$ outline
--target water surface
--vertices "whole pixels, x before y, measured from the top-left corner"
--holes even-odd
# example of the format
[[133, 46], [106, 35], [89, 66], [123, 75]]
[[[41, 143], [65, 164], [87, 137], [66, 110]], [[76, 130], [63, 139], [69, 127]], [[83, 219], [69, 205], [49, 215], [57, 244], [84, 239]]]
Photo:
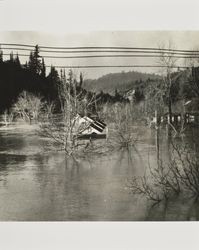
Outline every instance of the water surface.
[[[128, 150], [124, 149], [118, 150], [109, 154], [97, 156], [93, 155], [86, 158], [68, 159], [63, 152], [51, 151], [46, 151], [44, 147], [46, 141], [37, 134], [35, 125], [16, 125], [6, 129], [0, 129], [0, 221], [66, 221], [70, 220], [75, 221], [125, 221], [160, 220], [199, 220], [199, 205], [195, 200], [188, 197], [181, 197], [175, 198], [166, 203], [164, 202], [154, 206], [144, 197], [132, 194], [126, 186], [127, 180], [135, 176], [142, 176], [144, 173], [149, 161], [151, 165], [155, 165], [157, 161], [157, 145], [155, 132], [147, 128], [143, 137], [136, 145]], [[159, 147], [159, 154], [166, 158], [169, 158], [169, 153], [167, 140], [162, 136]]]

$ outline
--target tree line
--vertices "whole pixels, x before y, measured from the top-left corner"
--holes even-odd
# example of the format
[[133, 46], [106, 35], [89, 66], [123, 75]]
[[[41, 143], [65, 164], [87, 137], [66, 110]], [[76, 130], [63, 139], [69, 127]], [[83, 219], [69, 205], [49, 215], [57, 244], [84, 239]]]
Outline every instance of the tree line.
[[[5, 110], [10, 108], [16, 101], [20, 93], [27, 91], [36, 95], [40, 95], [48, 102], [53, 102], [58, 102], [58, 87], [65, 76], [67, 77], [64, 69], [61, 69], [59, 73], [54, 66], [51, 66], [50, 71], [47, 75], [46, 71], [46, 67], [45, 63], [44, 58], [40, 56], [40, 50], [38, 45], [36, 45], [33, 51], [30, 52], [29, 60], [25, 64], [21, 64], [18, 54], [14, 55], [12, 51], [10, 54], [10, 58], [7, 60], [3, 60], [3, 52], [4, 51], [0, 50], [0, 111], [1, 113]], [[115, 97], [102, 91], [100, 93], [96, 94], [96, 98], [102, 102], [107, 102], [114, 103], [118, 101], [125, 101], [121, 94], [116, 93]], [[83, 82], [84, 80], [81, 72], [78, 80], [77, 78], [77, 85], [83, 89]], [[92, 95], [93, 93], [88, 90], [84, 90], [85, 93]], [[57, 107], [59, 108], [59, 104], [57, 103]]]
[[[21, 64], [18, 54], [14, 55], [11, 51], [9, 60], [3, 60], [3, 51], [0, 49], [0, 112], [10, 108], [16, 101], [20, 93], [24, 91], [24, 90], [43, 97], [49, 103], [53, 101], [57, 103], [57, 107], [59, 110], [59, 104], [58, 87], [65, 76], [68, 77], [64, 70], [59, 71], [52, 65], [48, 74], [46, 72], [46, 67], [44, 58], [40, 56], [40, 49], [38, 45], [36, 45], [33, 51], [30, 52], [29, 60], [25, 64]], [[192, 72], [184, 71], [180, 73], [172, 72], [169, 74], [172, 80], [172, 84], [164, 84], [160, 78], [154, 79], [142, 79], [130, 82], [130, 80], [127, 85], [131, 90], [131, 85], [135, 89], [134, 96], [134, 101], [137, 102], [147, 99], [154, 100], [154, 95], [158, 100], [160, 94], [165, 105], [169, 105], [170, 100], [173, 103], [182, 97], [186, 99], [196, 97], [198, 97], [198, 88], [199, 84], [197, 68], [193, 68]], [[124, 102], [122, 103], [128, 102], [128, 98], [125, 97], [126, 92], [124, 89], [120, 90], [115, 88], [115, 92], [113, 94], [101, 92], [95, 93], [86, 88], [84, 90], [84, 94], [91, 95], [95, 94], [98, 104], [109, 103]], [[76, 79], [78, 88], [82, 89], [86, 87], [83, 83], [84, 80], [82, 74], [80, 73], [79, 79]], [[162, 79], [167, 83], [169, 79]], [[159, 101], [157, 101], [158, 105]]]

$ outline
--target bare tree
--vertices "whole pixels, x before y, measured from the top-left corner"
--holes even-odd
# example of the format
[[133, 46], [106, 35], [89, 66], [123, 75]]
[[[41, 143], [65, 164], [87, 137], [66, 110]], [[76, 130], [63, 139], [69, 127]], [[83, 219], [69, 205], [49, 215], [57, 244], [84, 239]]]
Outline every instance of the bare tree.
[[111, 104], [106, 103], [102, 108], [100, 112], [100, 118], [101, 116], [103, 120], [104, 118], [108, 124], [108, 140], [110, 144], [114, 147], [128, 147], [136, 144], [140, 134], [138, 132], [137, 127], [140, 122], [141, 122], [142, 116], [138, 104], [137, 106], [133, 104], [127, 103], [119, 103]]
[[79, 136], [90, 126], [91, 122], [87, 119], [81, 118], [91, 112], [95, 101], [95, 95], [90, 94], [79, 86], [77, 81], [73, 74], [74, 73], [70, 70], [67, 77], [64, 72], [62, 72], [61, 81], [58, 87], [60, 105], [61, 109], [61, 113], [59, 118], [57, 120], [54, 115], [49, 115], [47, 121], [40, 124], [41, 131], [40, 131], [42, 135], [51, 139], [55, 143], [60, 146], [63, 151], [64, 149], [67, 155], [71, 155], [79, 148], [80, 144], [78, 141]]
[[[147, 125], [148, 123], [149, 127], [152, 127], [154, 124], [157, 129], [159, 124], [159, 121], [156, 120], [158, 115], [164, 114], [165, 112], [164, 96], [161, 83], [163, 82], [159, 81], [154, 81], [147, 86], [145, 97], [145, 111], [147, 119]], [[155, 117], [155, 121], [154, 119]]]
[[10, 110], [5, 110], [3, 114], [3, 121], [5, 126], [7, 126], [13, 122], [14, 118], [14, 114], [12, 110], [8, 111]]
[[14, 113], [18, 114], [26, 121], [32, 122], [30, 121], [32, 120], [38, 120], [38, 118], [43, 106], [42, 98], [31, 93], [24, 91], [19, 95], [17, 102], [14, 105], [12, 109]]
[[183, 193], [187, 193], [198, 198], [199, 194], [199, 174], [198, 153], [188, 149], [187, 145], [177, 145], [172, 142], [172, 153], [170, 161], [168, 163], [161, 161], [158, 162], [158, 166], [152, 169], [149, 162], [148, 167], [148, 171], [141, 177], [134, 177], [129, 181], [127, 185], [131, 191], [135, 194], [140, 194], [145, 196], [149, 199], [153, 201], [158, 202], [169, 198], [176, 194]]
[[160, 49], [160, 55], [159, 60], [158, 62], [161, 67], [162, 65], [162, 71], [161, 69], [162, 77], [162, 85], [161, 87], [162, 95], [168, 108], [168, 113], [169, 117], [168, 121], [171, 125], [172, 123], [172, 88], [178, 75], [174, 74], [174, 72], [176, 65], [177, 58], [174, 57], [172, 52], [173, 52], [174, 47], [171, 41], [169, 41], [166, 50], [164, 45], [159, 47]]
[[198, 67], [199, 65], [199, 51], [198, 47], [193, 48], [190, 52], [191, 56], [186, 58], [185, 59], [184, 63], [186, 67], [187, 65], [188, 69], [190, 67]]
[[49, 102], [45, 103], [44, 107], [45, 113], [47, 117], [47, 118], [51, 118], [49, 117], [52, 116], [54, 112], [55, 108], [55, 104], [52, 100], [52, 102]]

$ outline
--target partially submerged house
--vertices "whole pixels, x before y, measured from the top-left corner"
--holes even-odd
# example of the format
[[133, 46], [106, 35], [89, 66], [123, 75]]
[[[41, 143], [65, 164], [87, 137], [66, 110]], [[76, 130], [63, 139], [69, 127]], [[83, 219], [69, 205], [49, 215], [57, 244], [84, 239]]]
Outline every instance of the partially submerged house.
[[80, 139], [102, 138], [106, 138], [107, 132], [107, 125], [97, 117], [95, 116], [83, 116], [83, 117], [78, 114], [75, 118], [74, 123], [74, 128], [73, 133], [77, 135]]

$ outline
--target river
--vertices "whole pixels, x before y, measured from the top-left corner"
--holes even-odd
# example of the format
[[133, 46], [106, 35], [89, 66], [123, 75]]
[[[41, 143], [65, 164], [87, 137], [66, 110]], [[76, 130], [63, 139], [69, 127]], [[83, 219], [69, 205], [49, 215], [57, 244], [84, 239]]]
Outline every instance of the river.
[[[46, 140], [36, 133], [36, 125], [15, 124], [8, 127], [0, 129], [0, 220], [3, 221], [143, 221], [147, 220], [152, 221], [167, 220], [199, 220], [199, 203], [192, 198], [188, 197], [180, 197], [172, 199], [167, 202], [161, 202], [155, 206], [143, 196], [132, 194], [126, 184], [131, 177], [143, 175], [150, 160], [150, 165], [155, 165], [157, 161], [157, 143], [155, 131], [146, 128], [141, 140], [137, 142], [135, 146], [128, 149], [123, 148], [105, 155], [91, 156], [84, 158], [74, 160], [67, 158], [64, 152], [56, 151], [49, 151], [45, 149]], [[168, 143], [163, 131], [159, 146], [158, 155], [167, 158], [169, 158]], [[192, 128], [184, 139], [189, 142], [190, 134], [198, 135], [198, 129]]]

